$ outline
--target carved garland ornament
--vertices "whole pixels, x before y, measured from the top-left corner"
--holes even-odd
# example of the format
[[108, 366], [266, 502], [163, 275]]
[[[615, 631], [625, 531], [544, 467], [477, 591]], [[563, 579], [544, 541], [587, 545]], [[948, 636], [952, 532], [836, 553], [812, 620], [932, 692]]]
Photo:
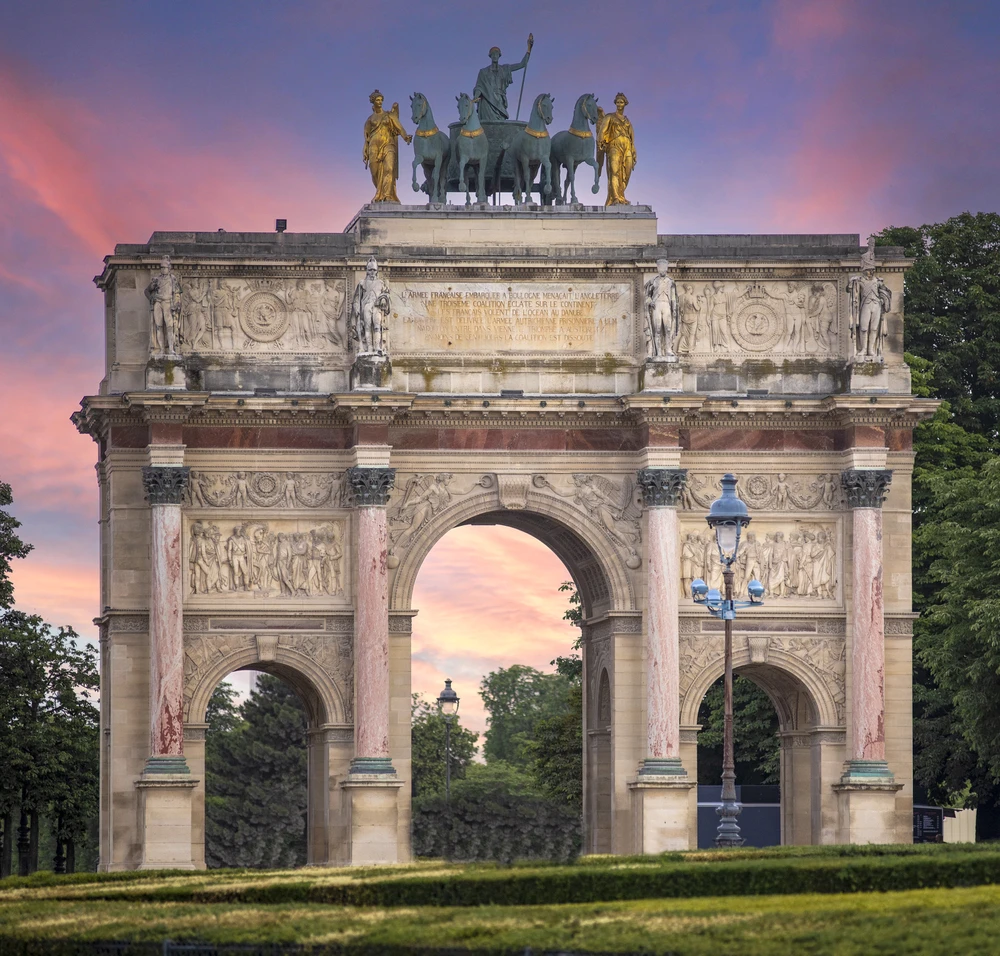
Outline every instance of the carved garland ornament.
[[[737, 487], [737, 494], [751, 509], [777, 511], [839, 510], [844, 500], [840, 477], [837, 473], [823, 473], [813, 476], [793, 477], [783, 473], [771, 474], [757, 474], [741, 477]], [[683, 507], [688, 510], [709, 508], [713, 500], [721, 494], [721, 476], [691, 474], [683, 490], [682, 499]]]
[[190, 476], [190, 502], [193, 507], [214, 508], [242, 508], [252, 506], [262, 508], [293, 509], [297, 508], [312, 509], [326, 506], [337, 507], [343, 505], [343, 474], [283, 472], [259, 472], [243, 471], [228, 473], [220, 473], [192, 470]]

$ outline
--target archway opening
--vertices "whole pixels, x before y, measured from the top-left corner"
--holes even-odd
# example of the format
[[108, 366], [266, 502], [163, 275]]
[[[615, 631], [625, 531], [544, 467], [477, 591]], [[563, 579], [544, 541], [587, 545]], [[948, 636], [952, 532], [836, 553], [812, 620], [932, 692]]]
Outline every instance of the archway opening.
[[223, 680], [213, 689], [205, 714], [204, 784], [205, 788], [205, 860], [207, 867], [272, 868], [301, 867], [308, 862], [309, 774], [308, 729], [317, 716], [317, 701], [299, 676], [279, 666], [256, 664], [246, 694], [241, 694], [231, 681]]
[[[528, 856], [569, 856], [579, 851], [582, 842], [584, 650], [580, 631], [567, 617], [583, 620], [587, 609], [608, 602], [607, 590], [594, 562], [581, 571], [582, 550], [562, 526], [535, 515], [504, 513], [478, 516], [438, 538], [423, 561], [413, 591], [412, 672], [415, 705], [411, 738], [415, 854], [430, 856], [445, 850], [460, 858], [499, 859]], [[442, 783], [444, 729], [432, 706], [445, 678], [451, 679], [462, 700], [458, 721], [468, 734], [477, 734], [474, 754], [468, 737], [461, 738], [461, 758], [452, 762], [454, 828], [447, 834], [432, 824]], [[488, 799], [505, 821], [495, 821], [492, 840], [470, 823]]]

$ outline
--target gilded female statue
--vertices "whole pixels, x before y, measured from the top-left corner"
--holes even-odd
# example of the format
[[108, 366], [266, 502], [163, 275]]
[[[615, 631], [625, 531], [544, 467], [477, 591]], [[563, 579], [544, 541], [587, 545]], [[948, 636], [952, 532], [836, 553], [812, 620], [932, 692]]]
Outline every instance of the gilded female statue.
[[402, 136], [408, 145], [412, 140], [400, 124], [398, 109], [398, 103], [394, 103], [391, 111], [386, 112], [382, 110], [383, 95], [376, 89], [369, 97], [372, 107], [372, 114], [365, 123], [363, 159], [365, 166], [369, 168], [376, 192], [372, 202], [400, 202], [396, 190], [396, 181], [398, 177], [398, 137]]
[[607, 157], [607, 175], [608, 191], [606, 205], [629, 204], [625, 194], [636, 159], [633, 128], [631, 123], [624, 113], [624, 109], [628, 104], [628, 98], [620, 91], [615, 98], [616, 113], [601, 116], [597, 144], [599, 172], [605, 156]]

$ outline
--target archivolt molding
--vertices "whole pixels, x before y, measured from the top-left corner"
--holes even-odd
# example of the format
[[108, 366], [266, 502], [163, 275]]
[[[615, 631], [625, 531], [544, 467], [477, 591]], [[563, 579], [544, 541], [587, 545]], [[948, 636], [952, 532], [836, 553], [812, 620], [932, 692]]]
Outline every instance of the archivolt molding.
[[[796, 685], [806, 691], [814, 712], [816, 726], [835, 727], [844, 726], [846, 713], [846, 647], [843, 639], [771, 636], [748, 638], [737, 635], [734, 639], [733, 667], [752, 669], [752, 676], [771, 696], [785, 730], [794, 718], [785, 699], [786, 690], [794, 691]], [[709, 688], [724, 672], [724, 636], [702, 635], [694, 638], [681, 636], [680, 663], [681, 724], [696, 724], [701, 703]]]
[[[578, 585], [592, 603], [607, 603], [607, 610], [637, 611], [635, 591], [623, 558], [608, 537], [583, 513], [567, 501], [531, 488], [526, 495], [524, 506], [513, 510], [503, 507], [495, 476], [482, 476], [492, 478], [487, 484], [476, 484], [465, 497], [449, 502], [434, 513], [426, 516], [401, 548], [397, 545], [395, 566], [390, 587], [390, 609], [409, 609], [416, 577], [426, 556], [441, 537], [455, 527], [475, 521], [482, 516], [499, 512], [507, 519], [496, 522], [523, 530], [547, 544], [567, 565]], [[463, 483], [482, 481], [477, 473], [461, 476]], [[537, 518], [549, 519], [553, 525], [547, 529]]]
[[353, 721], [353, 636], [345, 633], [334, 635], [304, 634], [247, 634], [185, 635], [185, 722], [203, 723], [211, 693], [221, 680], [232, 671], [252, 667], [257, 670], [274, 673], [285, 679], [302, 695], [312, 723], [348, 724]]

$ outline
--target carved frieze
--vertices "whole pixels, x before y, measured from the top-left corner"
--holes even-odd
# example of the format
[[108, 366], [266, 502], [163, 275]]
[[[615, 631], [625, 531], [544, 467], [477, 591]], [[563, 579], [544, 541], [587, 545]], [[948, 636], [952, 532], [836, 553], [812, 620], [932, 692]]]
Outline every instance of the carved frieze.
[[324, 507], [344, 507], [344, 474], [301, 472], [255, 471], [219, 472], [191, 469], [189, 489], [189, 502], [192, 507], [237, 509], [246, 508], [309, 509]]
[[255, 351], [321, 352], [344, 348], [346, 344], [345, 296], [347, 283], [343, 279], [309, 278], [286, 279], [273, 277], [238, 278], [211, 278], [195, 276], [181, 278], [179, 350], [182, 354]]
[[[798, 599], [833, 601], [838, 598], [840, 570], [837, 527], [833, 523], [799, 521], [785, 523], [761, 521], [757, 518], [744, 535], [734, 566], [735, 578], [734, 586], [737, 597], [745, 596], [749, 582], [755, 579], [765, 586], [765, 599], [775, 600]], [[723, 589], [723, 569], [718, 554], [714, 533], [687, 524], [681, 531], [681, 590], [683, 596], [689, 596], [692, 580], [702, 578], [713, 588]]]
[[319, 524], [293, 520], [274, 521], [250, 520], [225, 529], [207, 520], [193, 520], [187, 525], [185, 586], [187, 599], [227, 598], [236, 601], [250, 598], [279, 599], [320, 599], [345, 601], [345, 521], [330, 520]]
[[729, 282], [715, 280], [707, 282], [691, 281], [680, 282], [678, 290], [678, 311], [680, 331], [677, 352], [688, 355], [719, 355], [727, 353], [821, 355], [835, 351], [838, 344], [838, 322], [837, 287], [833, 281]]
[[596, 474], [574, 474], [557, 476], [533, 475], [532, 482], [534, 488], [551, 492], [562, 498], [570, 499], [572, 504], [584, 512], [603, 535], [627, 555], [626, 564], [631, 570], [641, 566], [641, 548], [642, 540], [640, 522], [642, 511], [642, 496], [634, 479], [628, 475], [620, 481]]
[[[741, 476], [736, 489], [737, 494], [751, 509], [767, 511], [830, 511], [842, 509], [845, 503], [839, 473], [823, 473], [801, 476], [778, 473]], [[721, 492], [721, 475], [690, 474], [682, 493], [682, 507], [688, 510], [708, 509]]]

